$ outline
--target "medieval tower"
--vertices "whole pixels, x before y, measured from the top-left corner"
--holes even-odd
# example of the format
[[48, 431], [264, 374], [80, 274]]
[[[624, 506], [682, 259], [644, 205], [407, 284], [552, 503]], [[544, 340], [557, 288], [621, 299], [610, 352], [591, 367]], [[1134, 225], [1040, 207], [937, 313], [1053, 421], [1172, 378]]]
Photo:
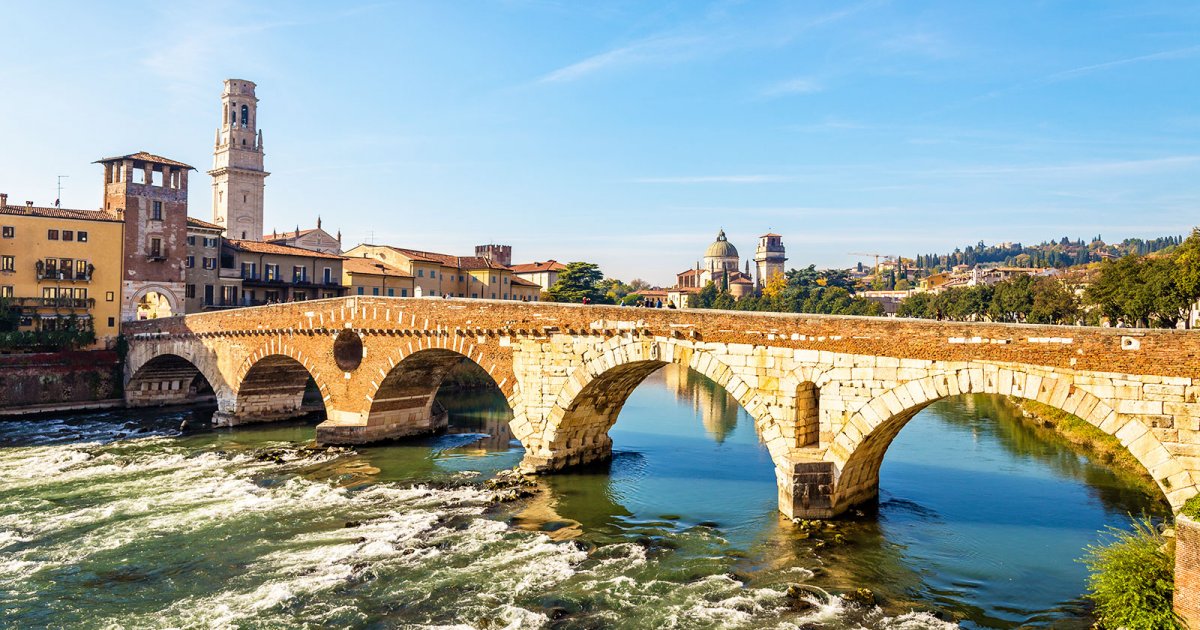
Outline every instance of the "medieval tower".
[[263, 215], [265, 178], [270, 174], [264, 170], [263, 138], [256, 121], [257, 100], [254, 82], [229, 78], [224, 83], [222, 98], [222, 125], [217, 129], [213, 168], [209, 173], [212, 177], [214, 222], [226, 228], [227, 238], [260, 241], [264, 233]]
[[769, 279], [777, 274], [784, 275], [785, 251], [781, 235], [770, 233], [761, 236], [756, 250], [755, 259], [757, 275], [757, 285], [760, 289], [764, 287]]

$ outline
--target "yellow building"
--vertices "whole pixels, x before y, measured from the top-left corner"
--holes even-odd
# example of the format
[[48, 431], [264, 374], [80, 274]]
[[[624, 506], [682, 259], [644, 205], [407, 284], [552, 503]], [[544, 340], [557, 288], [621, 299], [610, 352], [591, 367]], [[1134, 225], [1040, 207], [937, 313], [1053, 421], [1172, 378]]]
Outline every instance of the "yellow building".
[[414, 279], [412, 275], [405, 273], [399, 269], [373, 258], [348, 258], [343, 261], [343, 284], [349, 289], [349, 295], [364, 295], [398, 297], [412, 297], [414, 292]]
[[112, 347], [119, 332], [121, 281], [123, 262], [123, 221], [114, 215], [99, 211], [36, 207], [30, 201], [21, 206], [8, 206], [7, 194], [0, 194], [0, 296], [9, 300], [20, 312], [19, 330], [52, 330], [64, 327], [71, 318], [91, 318], [97, 340], [92, 349]]
[[529, 301], [537, 301], [542, 287], [517, 277], [510, 268], [484, 256], [459, 256], [387, 246], [361, 244], [344, 253], [351, 258], [371, 258], [392, 266], [412, 276], [414, 285], [412, 295], [416, 297], [441, 297], [445, 296], [466, 298]]

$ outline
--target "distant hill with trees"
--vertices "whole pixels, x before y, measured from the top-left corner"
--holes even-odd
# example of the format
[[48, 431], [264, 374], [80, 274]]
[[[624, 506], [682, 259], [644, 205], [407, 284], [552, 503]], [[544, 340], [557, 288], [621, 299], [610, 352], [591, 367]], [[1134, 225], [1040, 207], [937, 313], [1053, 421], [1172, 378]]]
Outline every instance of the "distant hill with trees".
[[1062, 268], [1132, 255], [1142, 255], [1178, 247], [1185, 239], [1181, 236], [1167, 236], [1147, 240], [1135, 238], [1128, 238], [1113, 244], [1105, 243], [1098, 234], [1086, 243], [1083, 239], [1072, 240], [1065, 236], [1056, 241], [1047, 241], [1034, 245], [1024, 245], [1020, 243], [1008, 243], [988, 245], [983, 241], [943, 254], [923, 254], [915, 256], [915, 266], [934, 273], [957, 265], [998, 264], [1017, 267], [1049, 267]]

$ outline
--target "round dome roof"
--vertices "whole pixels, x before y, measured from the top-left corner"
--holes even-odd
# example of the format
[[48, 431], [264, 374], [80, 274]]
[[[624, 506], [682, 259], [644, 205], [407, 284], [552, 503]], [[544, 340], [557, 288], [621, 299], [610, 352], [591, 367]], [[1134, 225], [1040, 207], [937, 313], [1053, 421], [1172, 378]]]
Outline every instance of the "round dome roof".
[[708, 247], [705, 253], [705, 258], [734, 258], [738, 257], [738, 253], [735, 247], [729, 243], [723, 230], [723, 228], [719, 233], [715, 242]]

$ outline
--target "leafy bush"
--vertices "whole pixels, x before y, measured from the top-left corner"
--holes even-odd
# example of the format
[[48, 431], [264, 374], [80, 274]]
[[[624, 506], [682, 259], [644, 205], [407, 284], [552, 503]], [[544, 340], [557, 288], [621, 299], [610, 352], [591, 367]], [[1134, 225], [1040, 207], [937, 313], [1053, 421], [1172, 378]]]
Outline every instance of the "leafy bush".
[[1090, 570], [1088, 581], [1089, 597], [1095, 604], [1099, 624], [1106, 628], [1124, 628], [1130, 630], [1160, 630], [1184, 627], [1172, 612], [1173, 576], [1173, 558], [1163, 550], [1166, 542], [1148, 516], [1133, 520], [1133, 529], [1128, 531], [1111, 527], [1108, 532], [1114, 541], [1106, 545], [1089, 545], [1082, 561]]
[[1181, 513], [1195, 520], [1200, 520], [1200, 494], [1187, 500], [1181, 509]]

